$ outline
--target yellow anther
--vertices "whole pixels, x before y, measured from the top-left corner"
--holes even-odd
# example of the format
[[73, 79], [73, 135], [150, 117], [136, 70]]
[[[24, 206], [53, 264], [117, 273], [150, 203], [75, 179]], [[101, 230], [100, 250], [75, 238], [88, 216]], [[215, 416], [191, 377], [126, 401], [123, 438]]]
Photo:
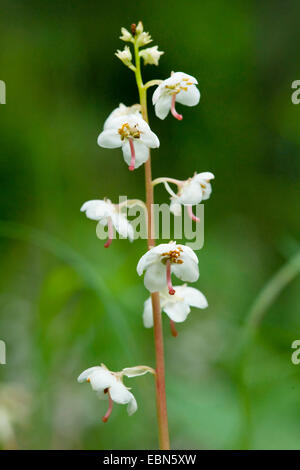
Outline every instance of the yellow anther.
[[182, 264], [183, 262], [183, 260], [179, 259], [182, 249], [183, 248], [179, 247], [174, 250], [172, 250], [168, 252], [162, 253], [162, 257], [163, 256], [167, 257], [170, 261], [172, 263]]
[[124, 139], [129, 137], [138, 139], [139, 138], [141, 133], [138, 129], [137, 125], [130, 127], [128, 123], [124, 123], [118, 131], [121, 137], [121, 140], [125, 140]]

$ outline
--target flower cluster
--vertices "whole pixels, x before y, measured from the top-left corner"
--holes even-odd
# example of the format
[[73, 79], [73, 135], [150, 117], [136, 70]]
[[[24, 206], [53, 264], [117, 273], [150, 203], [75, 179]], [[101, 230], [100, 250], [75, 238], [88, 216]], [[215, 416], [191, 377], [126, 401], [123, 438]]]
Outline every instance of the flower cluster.
[[[198, 82], [194, 77], [182, 72], [173, 72], [166, 80], [153, 80], [143, 85], [140, 71], [141, 67], [140, 62], [142, 58], [145, 65], [149, 64], [158, 65], [162, 53], [157, 45], [139, 50], [153, 41], [150, 34], [145, 31], [140, 21], [137, 25], [133, 24], [130, 31], [124, 28], [121, 29], [121, 39], [127, 43], [123, 51], [117, 51], [116, 55], [135, 75], [141, 102], [132, 106], [121, 104], [110, 113], [98, 138], [98, 146], [105, 148], [121, 148], [124, 159], [131, 171], [149, 162], [149, 149], [156, 149], [161, 145], [155, 133], [151, 130], [147, 121], [147, 113], [145, 96], [149, 87], [156, 86], [152, 99], [156, 116], [160, 119], [165, 119], [170, 112], [178, 120], [182, 120], [182, 115], [178, 113], [175, 107], [177, 103], [191, 107], [199, 104], [200, 93], [197, 87]], [[172, 335], [177, 335], [174, 323], [185, 321], [192, 307], [203, 309], [208, 306], [206, 298], [199, 290], [186, 284], [173, 286], [172, 275], [184, 282], [197, 282], [199, 275], [198, 258], [190, 247], [173, 241], [154, 246], [150, 242], [148, 251], [141, 257], [137, 265], [138, 276], [144, 275], [144, 284], [151, 296], [158, 295], [161, 308], [170, 318]], [[140, 366], [124, 369], [120, 372], [111, 372], [103, 365], [87, 369], [78, 378], [79, 382], [88, 381], [100, 399], [109, 399], [108, 411], [102, 420], [106, 422], [111, 412], [113, 402], [128, 405], [129, 416], [137, 410], [136, 399], [123, 383], [123, 376], [132, 377], [155, 371], [147, 366]], [[169, 177], [160, 177], [150, 182], [150, 192], [158, 183], [163, 183], [171, 197], [170, 210], [175, 216], [181, 215], [181, 206], [186, 206], [189, 215], [196, 223], [200, 220], [193, 214], [192, 207], [209, 198], [212, 192], [211, 181], [215, 176], [210, 172], [201, 172], [183, 181]], [[108, 239], [104, 247], [110, 246], [115, 231], [132, 242], [134, 238], [133, 228], [122, 211], [122, 204], [114, 204], [108, 199], [86, 201], [80, 210], [89, 218], [108, 228]], [[154, 321], [153, 303], [151, 297], [144, 302], [143, 321], [146, 328], [152, 328]], [[177, 185], [177, 191], [173, 190], [170, 185]], [[130, 47], [133, 46], [134, 60]]]

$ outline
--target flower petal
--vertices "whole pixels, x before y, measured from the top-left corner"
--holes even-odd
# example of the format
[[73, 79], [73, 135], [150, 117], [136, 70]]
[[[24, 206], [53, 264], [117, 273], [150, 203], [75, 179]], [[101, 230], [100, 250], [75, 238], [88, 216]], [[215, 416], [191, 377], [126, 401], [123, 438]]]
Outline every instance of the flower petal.
[[118, 132], [118, 129], [114, 127], [115, 128], [110, 128], [103, 131], [98, 137], [97, 141], [98, 145], [104, 148], [117, 148], [122, 146], [122, 143], [120, 135]]
[[118, 107], [113, 110], [107, 118], [104, 124], [104, 130], [113, 127], [117, 127], [118, 123], [119, 122], [115, 119], [118, 118], [122, 117], [126, 120], [128, 116], [135, 115], [140, 116], [140, 105], [127, 106], [120, 102], [119, 107]]
[[[144, 144], [140, 141], [136, 140], [134, 140], [133, 145], [134, 145], [135, 153], [135, 168], [139, 167], [148, 160], [149, 156], [149, 148]], [[124, 159], [127, 164], [130, 165], [131, 163], [131, 154], [130, 145], [127, 139], [126, 141], [122, 147]]]
[[194, 282], [198, 280], [199, 276], [199, 270], [198, 265], [194, 260], [194, 259], [188, 256], [184, 253], [182, 253], [180, 257], [180, 259], [184, 262], [181, 264], [172, 264], [171, 266], [171, 270], [177, 277], [183, 281], [192, 282]]
[[197, 265], [199, 263], [198, 258], [194, 251], [189, 247], [190, 246], [178, 244], [178, 248], [179, 246], [182, 250], [181, 258], [184, 259], [187, 257], [191, 258]]
[[81, 383], [87, 380], [91, 374], [97, 370], [103, 370], [103, 368], [99, 366], [96, 366], [89, 368], [84, 371], [78, 376], [77, 381]]
[[131, 396], [131, 399], [128, 404], [127, 411], [129, 416], [130, 416], [136, 412], [138, 408], [136, 400], [134, 396], [130, 392]]
[[176, 98], [176, 102], [188, 106], [194, 106], [198, 104], [200, 100], [200, 92], [198, 89], [195, 85], [189, 85], [187, 91], [183, 90], [182, 90], [177, 94]]
[[162, 119], [162, 120], [166, 118], [171, 108], [172, 96], [168, 94], [162, 94], [160, 98], [157, 101], [155, 105], [155, 113], [158, 118]]
[[152, 97], [152, 101], [153, 105], [155, 105], [161, 96], [161, 93], [162, 95], [164, 89], [164, 85], [162, 84], [160, 84], [155, 90]]
[[127, 238], [131, 241], [133, 241], [134, 237], [134, 231], [132, 226], [125, 216], [126, 215], [124, 215], [120, 213], [115, 213], [111, 216], [113, 224], [117, 232], [123, 237]]
[[116, 380], [114, 384], [111, 386], [109, 390], [112, 400], [119, 404], [126, 404], [130, 402], [133, 396], [126, 387], [120, 380]]
[[130, 378], [131, 378], [144, 375], [148, 373], [154, 373], [154, 370], [151, 368], [147, 366], [134, 366], [136, 367], [124, 368], [122, 371], [123, 374]]
[[105, 389], [110, 387], [114, 384], [116, 380], [114, 376], [108, 371], [103, 369], [95, 371], [88, 377], [88, 378], [92, 387], [92, 389], [99, 393], [104, 391]]
[[145, 328], [149, 328], [153, 327], [153, 318], [152, 301], [150, 296], [144, 303], [143, 319], [143, 323], [145, 327]]
[[170, 211], [176, 216], [181, 216], [182, 213], [181, 204], [179, 203], [180, 199], [178, 198], [172, 198], [171, 200], [170, 207]]
[[158, 148], [160, 144], [159, 140], [155, 133], [150, 130], [147, 132], [145, 132], [141, 133], [140, 141], [148, 147], [153, 148]]
[[[164, 312], [169, 316], [169, 318], [175, 322], [184, 322], [190, 312], [190, 308], [188, 304], [184, 301], [179, 301], [177, 302], [170, 302], [165, 304], [163, 308]], [[176, 296], [177, 295], [177, 291], [175, 288], [176, 292]]]
[[206, 298], [203, 293], [199, 290], [195, 288], [183, 285], [183, 286], [174, 287], [176, 291], [176, 295], [180, 297], [183, 297], [185, 302], [189, 304], [190, 306], [203, 309], [208, 307], [208, 303]]
[[197, 84], [198, 82], [195, 77], [192, 76], [183, 72], [174, 72], [169, 78], [164, 81], [162, 85], [176, 85], [177, 83], [184, 82], [182, 83], [183, 85], [185, 81], [193, 84]]
[[200, 203], [202, 199], [203, 195], [202, 193], [203, 193], [202, 189], [199, 183], [192, 180], [188, 182], [183, 186], [182, 193], [179, 198], [179, 201], [184, 205], [195, 205]]
[[84, 203], [81, 208], [80, 211], [85, 212], [87, 217], [93, 220], [99, 220], [103, 217], [107, 217], [112, 215], [113, 213], [113, 205], [102, 200], [91, 200]]
[[206, 182], [210, 180], [215, 178], [214, 174], [210, 172], [204, 172], [196, 174], [193, 178], [193, 180], [197, 181], [201, 183], [202, 181], [206, 181]]
[[172, 250], [176, 249], [176, 242], [168, 242], [170, 243], [162, 244], [158, 245], [146, 252], [140, 259], [137, 266], [137, 271], [140, 276], [142, 275], [143, 271], [149, 267], [152, 264], [156, 262], [160, 262], [161, 258], [161, 256], [164, 252], [168, 252]]
[[164, 265], [160, 262], [159, 263], [155, 263], [149, 266], [146, 271], [144, 278], [144, 284], [147, 289], [152, 293], [153, 292], [159, 291], [166, 286], [166, 270]]

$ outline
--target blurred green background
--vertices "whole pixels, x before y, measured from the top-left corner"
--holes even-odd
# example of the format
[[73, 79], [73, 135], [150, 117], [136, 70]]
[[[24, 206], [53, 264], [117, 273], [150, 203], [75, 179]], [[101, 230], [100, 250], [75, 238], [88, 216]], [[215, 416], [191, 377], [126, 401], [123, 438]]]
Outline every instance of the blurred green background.
[[[199, 253], [200, 278], [196, 285], [208, 297], [209, 309], [192, 311], [187, 321], [178, 327], [179, 336], [174, 340], [164, 317], [166, 354], [168, 406], [172, 447], [180, 449], [300, 448], [300, 367], [291, 363], [291, 341], [300, 338], [298, 259], [299, 203], [300, 107], [291, 103], [291, 82], [299, 78], [299, 1], [202, 0], [184, 3], [178, 0], [135, 2], [1, 0], [0, 31], [0, 79], [7, 83], [7, 104], [0, 107], [1, 187], [0, 247], [1, 253], [0, 339], [7, 343], [7, 365], [0, 365], [0, 414], [12, 427], [8, 437], [2, 429], [1, 448], [30, 449], [149, 449], [157, 447], [154, 381], [150, 375], [128, 381], [139, 403], [139, 411], [129, 419], [124, 406], [115, 406], [108, 425], [100, 421], [107, 408], [87, 386], [75, 383], [82, 369], [104, 362], [112, 371], [138, 364], [154, 365], [153, 332], [142, 327], [142, 309], [147, 293], [136, 273], [136, 263], [145, 250], [145, 241], [115, 241], [107, 251], [95, 235], [96, 224], [78, 212], [83, 201], [107, 196], [115, 201], [119, 194], [144, 199], [144, 168], [129, 173], [119, 150], [104, 150], [95, 143], [107, 115], [121, 102], [130, 105], [138, 99], [133, 75], [113, 54], [124, 45], [119, 39], [120, 27], [141, 20], [163, 52], [159, 67], [147, 66], [144, 70], [144, 79], [167, 78], [172, 70], [184, 71], [198, 78], [202, 97], [198, 108], [177, 107], [185, 115], [181, 124], [170, 116], [164, 121], [157, 120], [150, 105], [150, 124], [161, 140], [160, 149], [153, 152], [153, 175], [186, 179], [196, 171], [211, 171], [216, 175], [211, 199], [205, 204], [205, 245]], [[156, 201], [168, 202], [168, 195], [160, 187], [156, 192]], [[249, 326], [254, 316], [260, 320], [254, 331]]]

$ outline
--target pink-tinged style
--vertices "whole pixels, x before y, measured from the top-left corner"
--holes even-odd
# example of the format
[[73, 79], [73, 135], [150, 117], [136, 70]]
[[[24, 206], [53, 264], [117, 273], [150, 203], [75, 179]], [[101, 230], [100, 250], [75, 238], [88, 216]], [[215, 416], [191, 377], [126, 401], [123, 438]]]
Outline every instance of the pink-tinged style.
[[178, 120], [182, 120], [183, 118], [183, 116], [176, 111], [175, 106], [176, 99], [176, 95], [175, 93], [172, 97], [171, 106], [171, 112], [174, 117]]
[[131, 160], [129, 168], [130, 171], [133, 171], [135, 168], [135, 158], [136, 160], [134, 144], [132, 139], [129, 139], [129, 142], [131, 154]]
[[109, 217], [107, 218], [108, 232], [108, 239], [106, 243], [104, 245], [105, 248], [107, 248], [111, 245], [114, 233], [112, 220], [111, 217]]
[[168, 289], [170, 295], [174, 295], [175, 293], [175, 291], [172, 285], [171, 274], [171, 263], [169, 259], [168, 259], [166, 263], [166, 277]]
[[194, 221], [198, 223], [200, 222], [200, 218], [198, 218], [198, 217], [194, 215], [192, 208], [192, 206], [187, 206], [188, 210], [188, 214], [190, 218]]
[[104, 389], [104, 393], [107, 393], [109, 402], [109, 406], [107, 411], [105, 415], [102, 418], [102, 420], [105, 424], [107, 422], [111, 414], [113, 407], [113, 401], [110, 395], [108, 387], [105, 391]]

